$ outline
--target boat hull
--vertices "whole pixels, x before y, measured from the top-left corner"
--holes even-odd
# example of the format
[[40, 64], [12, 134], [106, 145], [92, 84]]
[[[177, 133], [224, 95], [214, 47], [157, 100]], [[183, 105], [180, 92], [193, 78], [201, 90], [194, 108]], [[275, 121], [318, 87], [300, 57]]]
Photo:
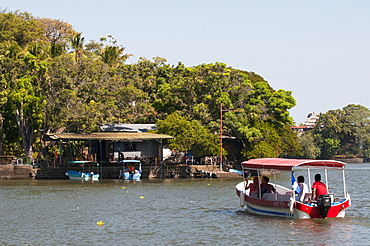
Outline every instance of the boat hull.
[[141, 176], [141, 174], [142, 173], [138, 172], [133, 173], [125, 172], [123, 174], [123, 179], [128, 180], [136, 180], [136, 181], [140, 180]]
[[245, 194], [245, 198], [246, 202], [245, 202], [247, 210], [251, 213], [262, 215], [265, 215], [279, 217], [284, 217], [291, 218], [295, 216], [291, 213], [289, 207], [289, 202], [287, 201], [273, 201], [255, 198]]

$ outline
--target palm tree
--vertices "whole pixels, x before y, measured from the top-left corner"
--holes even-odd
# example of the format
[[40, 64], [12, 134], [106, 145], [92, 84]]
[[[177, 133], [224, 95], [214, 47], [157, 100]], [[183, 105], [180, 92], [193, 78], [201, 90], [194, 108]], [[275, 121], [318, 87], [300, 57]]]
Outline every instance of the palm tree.
[[75, 60], [77, 63], [78, 59], [82, 56], [83, 47], [84, 37], [81, 37], [82, 33], [76, 33], [70, 40], [70, 44], [72, 49], [74, 50], [75, 54]]
[[116, 45], [112, 46], [106, 46], [102, 51], [100, 54], [102, 61], [106, 63], [111, 67], [117, 64], [117, 63], [124, 62], [129, 58], [127, 57], [133, 56], [130, 54], [123, 54], [125, 48], [121, 48], [118, 46], [114, 46]]
[[53, 43], [55, 42], [51, 43], [50, 50], [51, 57], [54, 58], [61, 55], [65, 52], [65, 46], [63, 44], [59, 43]]

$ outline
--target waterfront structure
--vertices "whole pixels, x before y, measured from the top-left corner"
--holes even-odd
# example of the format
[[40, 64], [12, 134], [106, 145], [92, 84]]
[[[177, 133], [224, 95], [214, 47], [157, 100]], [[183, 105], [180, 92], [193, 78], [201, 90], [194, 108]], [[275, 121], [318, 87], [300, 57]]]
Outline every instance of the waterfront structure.
[[315, 127], [316, 123], [318, 120], [320, 115], [313, 112], [310, 112], [307, 117], [305, 121], [302, 125], [296, 126], [292, 126], [291, 129], [293, 129], [299, 135], [301, 135], [303, 132], [311, 130]]
[[[159, 134], [150, 132], [154, 129], [154, 124], [103, 124], [101, 127], [102, 131], [88, 134], [74, 133], [50, 133], [45, 135], [44, 141], [54, 141], [59, 143], [59, 153], [63, 153], [63, 146], [73, 141], [85, 141], [87, 150], [85, 152], [85, 158], [90, 161], [96, 161], [102, 164], [117, 163], [125, 159], [139, 159], [148, 165], [151, 164], [157, 164], [161, 162], [163, 158], [163, 140], [167, 139], [171, 139], [174, 137], [164, 134]], [[67, 161], [73, 159], [73, 156], [67, 156], [66, 154], [64, 160], [59, 154], [57, 162], [61, 165]]]

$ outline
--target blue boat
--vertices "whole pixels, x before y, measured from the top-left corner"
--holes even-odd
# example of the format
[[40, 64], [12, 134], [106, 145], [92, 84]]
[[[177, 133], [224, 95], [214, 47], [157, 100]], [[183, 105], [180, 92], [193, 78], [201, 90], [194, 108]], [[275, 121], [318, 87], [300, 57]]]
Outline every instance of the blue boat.
[[69, 179], [74, 180], [84, 180], [88, 181], [92, 180], [93, 181], [97, 181], [99, 178], [99, 174], [90, 173], [86, 173], [70, 170], [65, 173], [69, 178]]
[[65, 173], [71, 180], [77, 180], [94, 181], [98, 181], [100, 176], [99, 174], [95, 174], [94, 172], [84, 172], [85, 165], [88, 165], [90, 170], [91, 166], [98, 166], [100, 165], [96, 162], [88, 161], [71, 161], [67, 163], [74, 165], [74, 164], [81, 165], [82, 165], [83, 169], [83, 172], [70, 170]]
[[244, 173], [242, 171], [235, 169], [229, 169], [229, 172], [234, 173], [236, 173], [241, 175]]
[[120, 172], [119, 178], [122, 178], [126, 180], [133, 180], [137, 181], [140, 180], [142, 172], [141, 165], [141, 161], [139, 160], [121, 160], [123, 168]]

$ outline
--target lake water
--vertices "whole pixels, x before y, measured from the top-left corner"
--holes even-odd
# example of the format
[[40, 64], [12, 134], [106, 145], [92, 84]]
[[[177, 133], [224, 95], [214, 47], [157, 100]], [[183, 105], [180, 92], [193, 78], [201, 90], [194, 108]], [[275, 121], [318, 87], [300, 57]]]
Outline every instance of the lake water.
[[[370, 164], [349, 164], [346, 169], [347, 184], [352, 200], [352, 206], [346, 210], [346, 218], [301, 220], [296, 220], [259, 216], [250, 214], [239, 207], [239, 199], [235, 194], [235, 185], [242, 179], [159, 179], [136, 182], [120, 180], [103, 180], [96, 182], [89, 182], [65, 180], [0, 180], [0, 245], [205, 245], [353, 245], [370, 245], [370, 225], [369, 196], [367, 190], [370, 185]], [[104, 222], [102, 226], [97, 225], [99, 221]]]

